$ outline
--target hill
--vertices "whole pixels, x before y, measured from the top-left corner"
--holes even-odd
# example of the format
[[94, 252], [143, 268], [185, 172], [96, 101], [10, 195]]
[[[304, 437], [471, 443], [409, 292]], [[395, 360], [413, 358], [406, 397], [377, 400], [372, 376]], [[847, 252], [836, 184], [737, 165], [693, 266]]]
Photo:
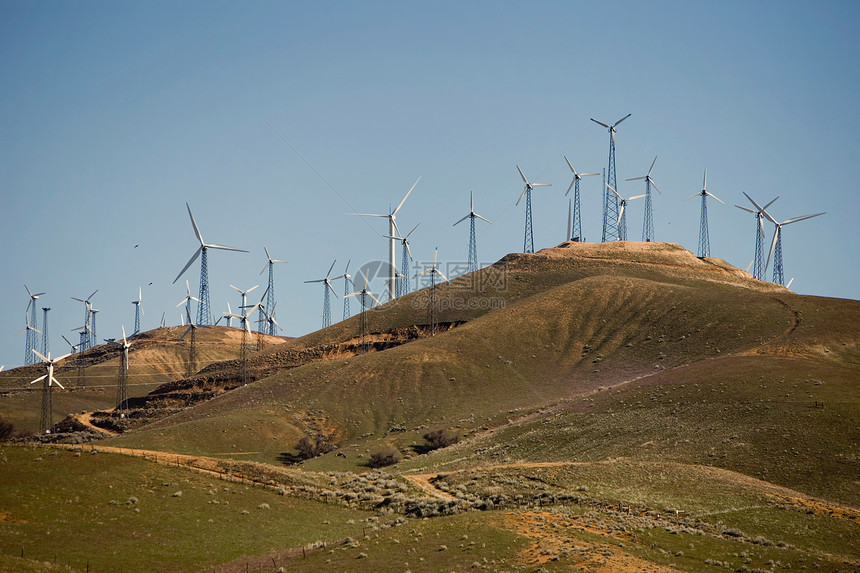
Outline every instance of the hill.
[[[115, 428], [124, 432], [93, 443], [159, 462], [211, 469], [269, 488], [286, 487], [292, 495], [411, 520], [408, 536], [387, 528], [290, 564], [291, 570], [351, 569], [359, 558], [364, 569], [506, 568], [513, 570], [772, 570], [784, 566], [838, 570], [860, 566], [860, 461], [856, 455], [860, 434], [860, 302], [797, 295], [780, 286], [762, 282], [718, 259], [699, 259], [676, 245], [660, 243], [565, 244], [530, 255], [509, 255], [495, 265], [437, 286], [432, 323], [427, 288], [367, 311], [365, 331], [360, 316], [249, 354], [244, 364], [229, 344], [213, 344], [224, 353], [189, 377], [182, 369], [182, 349], [161, 349], [154, 336], [151, 359], [172, 351], [170, 380], [131, 401], [133, 422]], [[334, 446], [329, 452], [302, 462], [296, 444], [304, 436]], [[423, 436], [430, 430], [443, 430], [460, 441], [434, 451]], [[400, 461], [382, 473], [368, 471], [370, 456], [387, 452]], [[221, 561], [225, 571], [245, 570], [226, 556]], [[488, 518], [472, 516], [474, 510], [492, 511]]]

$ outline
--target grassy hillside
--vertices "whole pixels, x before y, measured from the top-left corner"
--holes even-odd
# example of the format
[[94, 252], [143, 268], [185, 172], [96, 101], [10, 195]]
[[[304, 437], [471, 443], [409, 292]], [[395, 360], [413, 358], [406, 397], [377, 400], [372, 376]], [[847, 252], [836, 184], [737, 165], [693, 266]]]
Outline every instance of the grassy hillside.
[[[58, 452], [46, 466], [50, 452], [7, 448], [9, 496], [0, 495], [0, 529], [13, 540], [0, 548], [0, 568], [38, 567], [45, 545], [26, 524], [41, 512], [54, 529], [73, 518], [53, 507], [83, 485], [75, 476], [59, 498], [24, 493], [22, 480], [76, 472], [82, 458], [112, 460], [98, 468], [88, 461], [80, 479], [100, 484], [86, 495], [102, 496], [127, 480], [146, 493], [153, 514], [166, 522], [175, 536], [147, 558], [176, 570], [245, 571], [242, 553], [255, 555], [252, 563], [298, 571], [325, 570], [426, 571], [475, 569], [531, 571], [773, 571], [790, 567], [835, 571], [860, 569], [860, 460], [857, 455], [860, 438], [860, 302], [799, 296], [714, 259], [700, 260], [676, 245], [627, 243], [597, 245], [569, 243], [531, 255], [510, 255], [494, 266], [437, 286], [439, 333], [430, 337], [427, 289], [367, 311], [369, 354], [361, 351], [360, 316], [249, 355], [252, 384], [240, 385], [235, 328], [205, 331], [213, 339], [199, 374], [183, 381], [187, 349], [174, 342], [179, 333], [157, 333], [139, 343], [132, 361], [138, 375], [170, 377], [145, 404], [155, 410], [176, 395], [170, 414], [97, 444], [202, 456], [258, 483], [245, 493], [292, 482], [276, 520], [245, 527], [253, 508], [221, 528], [233, 541], [200, 538], [225, 505], [192, 503], [180, 511], [200, 525], [185, 529], [164, 513], [178, 502], [157, 483], [193, 482], [194, 499], [210, 499], [208, 476], [125, 457]], [[330, 436], [336, 450], [285, 469], [295, 458], [298, 439], [319, 434]], [[385, 473], [367, 473], [370, 455], [390, 448], [402, 458]], [[461, 438], [457, 444], [430, 452], [423, 434], [442, 428]], [[300, 556], [295, 549], [325, 535], [351, 535], [351, 540]], [[95, 497], [86, 502], [86, 523], [114, 525]], [[94, 550], [91, 539], [72, 537], [68, 563]], [[185, 396], [221, 384], [215, 399], [183, 402]], [[32, 545], [34, 561], [13, 559], [18, 539]], [[121, 553], [105, 556], [102, 565], [125, 568]], [[131, 520], [131, 531], [149, 532], [154, 522]], [[406, 527], [378, 528], [378, 521], [397, 517]], [[118, 368], [113, 356], [87, 369]], [[276, 533], [291, 519], [298, 521], [294, 534]], [[138, 507], [113, 496], [126, 514]], [[23, 393], [0, 397], [8, 406]], [[346, 531], [363, 522], [360, 536]], [[168, 561], [179, 552], [184, 562]]]

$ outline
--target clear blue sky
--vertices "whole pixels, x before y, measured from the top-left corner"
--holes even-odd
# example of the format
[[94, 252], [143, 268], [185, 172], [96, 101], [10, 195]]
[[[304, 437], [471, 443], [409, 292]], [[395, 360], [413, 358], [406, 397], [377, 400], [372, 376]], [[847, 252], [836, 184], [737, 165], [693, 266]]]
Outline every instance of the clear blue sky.
[[[779, 220], [825, 210], [827, 215], [785, 228], [785, 274], [798, 293], [860, 299], [856, 258], [860, 156], [860, 5], [856, 2], [227, 2], [3, 2], [0, 10], [0, 365], [23, 364], [25, 285], [46, 293], [39, 306], [50, 305], [50, 343], [55, 355], [67, 349], [60, 336], [82, 323], [82, 305], [71, 300], [98, 289], [99, 339], [131, 330], [138, 285], [143, 285], [144, 329], [155, 328], [166, 311], [168, 324], [177, 324], [187, 277], [196, 295], [200, 268], [196, 263], [176, 285], [170, 284], [197, 246], [184, 205], [189, 201], [205, 240], [251, 250], [251, 254], [210, 252], [211, 305], [217, 313], [239, 302], [229, 283], [245, 288], [265, 281], [263, 245], [288, 264], [277, 267], [278, 319], [287, 335], [298, 336], [320, 327], [322, 286], [303, 282], [322, 277], [334, 258], [338, 274], [349, 258], [353, 266], [387, 256], [386, 221], [347, 216], [352, 210], [382, 212], [397, 204], [419, 175], [422, 179], [397, 216], [405, 231], [421, 221], [411, 243], [417, 260], [429, 260], [436, 245], [442, 262], [466, 261], [468, 225], [450, 226], [468, 212], [468, 191], [475, 191], [476, 210], [495, 224], [479, 223], [479, 259], [486, 264], [522, 248], [524, 209], [513, 205], [522, 189], [515, 163], [534, 179], [554, 185], [534, 192], [535, 247], [551, 247], [564, 240], [569, 174], [562, 153], [581, 171], [599, 171], [607, 165], [608, 134], [588, 118], [611, 122], [633, 113], [617, 132], [618, 180], [644, 175], [654, 156], [660, 155], [652, 175], [663, 193], [654, 199], [656, 238], [696, 250], [700, 204], [682, 199], [700, 190], [703, 170], [708, 168], [708, 188], [728, 205], [710, 204], [711, 254], [744, 269], [753, 257], [754, 219], [731, 205], [743, 202], [742, 190], [765, 202], [779, 195], [771, 210]], [[601, 238], [600, 177], [582, 183], [585, 239]], [[629, 210], [629, 237], [641, 236], [642, 202]], [[645, 191], [637, 182], [619, 184], [625, 197]], [[342, 303], [334, 300], [332, 314], [339, 319]]]

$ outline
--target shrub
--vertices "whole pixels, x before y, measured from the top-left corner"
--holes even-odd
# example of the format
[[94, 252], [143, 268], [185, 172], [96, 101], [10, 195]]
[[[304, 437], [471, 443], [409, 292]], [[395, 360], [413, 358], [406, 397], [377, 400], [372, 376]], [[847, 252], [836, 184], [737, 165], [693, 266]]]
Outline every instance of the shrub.
[[315, 435], [313, 441], [307, 436], [303, 436], [295, 445], [301, 459], [310, 459], [330, 452], [335, 449], [335, 444], [333, 443], [332, 436], [319, 433]]
[[0, 440], [4, 440], [8, 439], [11, 435], [13, 430], [13, 424], [7, 420], [3, 419], [0, 419]]
[[437, 449], [446, 447], [456, 443], [459, 441], [459, 437], [455, 435], [449, 435], [447, 431], [442, 428], [426, 432], [423, 437], [428, 443], [431, 449]]
[[368, 462], [368, 466], [372, 468], [380, 468], [396, 464], [399, 460], [399, 453], [392, 449], [372, 453]]

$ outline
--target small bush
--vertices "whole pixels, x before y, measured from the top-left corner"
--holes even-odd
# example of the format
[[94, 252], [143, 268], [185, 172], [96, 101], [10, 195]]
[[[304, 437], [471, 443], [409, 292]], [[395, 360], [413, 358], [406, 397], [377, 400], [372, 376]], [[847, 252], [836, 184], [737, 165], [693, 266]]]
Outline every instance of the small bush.
[[449, 435], [447, 431], [442, 428], [426, 432], [423, 437], [428, 443], [431, 449], [440, 449], [454, 444], [459, 441], [459, 436], [453, 435]]
[[332, 440], [332, 436], [319, 433], [311, 440], [308, 436], [304, 436], [296, 443], [295, 447], [299, 453], [300, 459], [310, 459], [333, 451], [336, 447]]
[[13, 430], [13, 424], [7, 420], [3, 419], [0, 419], [0, 440], [5, 440], [9, 438], [12, 434]]
[[399, 462], [399, 454], [393, 449], [371, 453], [368, 463], [368, 466], [372, 468], [379, 468], [393, 465]]

